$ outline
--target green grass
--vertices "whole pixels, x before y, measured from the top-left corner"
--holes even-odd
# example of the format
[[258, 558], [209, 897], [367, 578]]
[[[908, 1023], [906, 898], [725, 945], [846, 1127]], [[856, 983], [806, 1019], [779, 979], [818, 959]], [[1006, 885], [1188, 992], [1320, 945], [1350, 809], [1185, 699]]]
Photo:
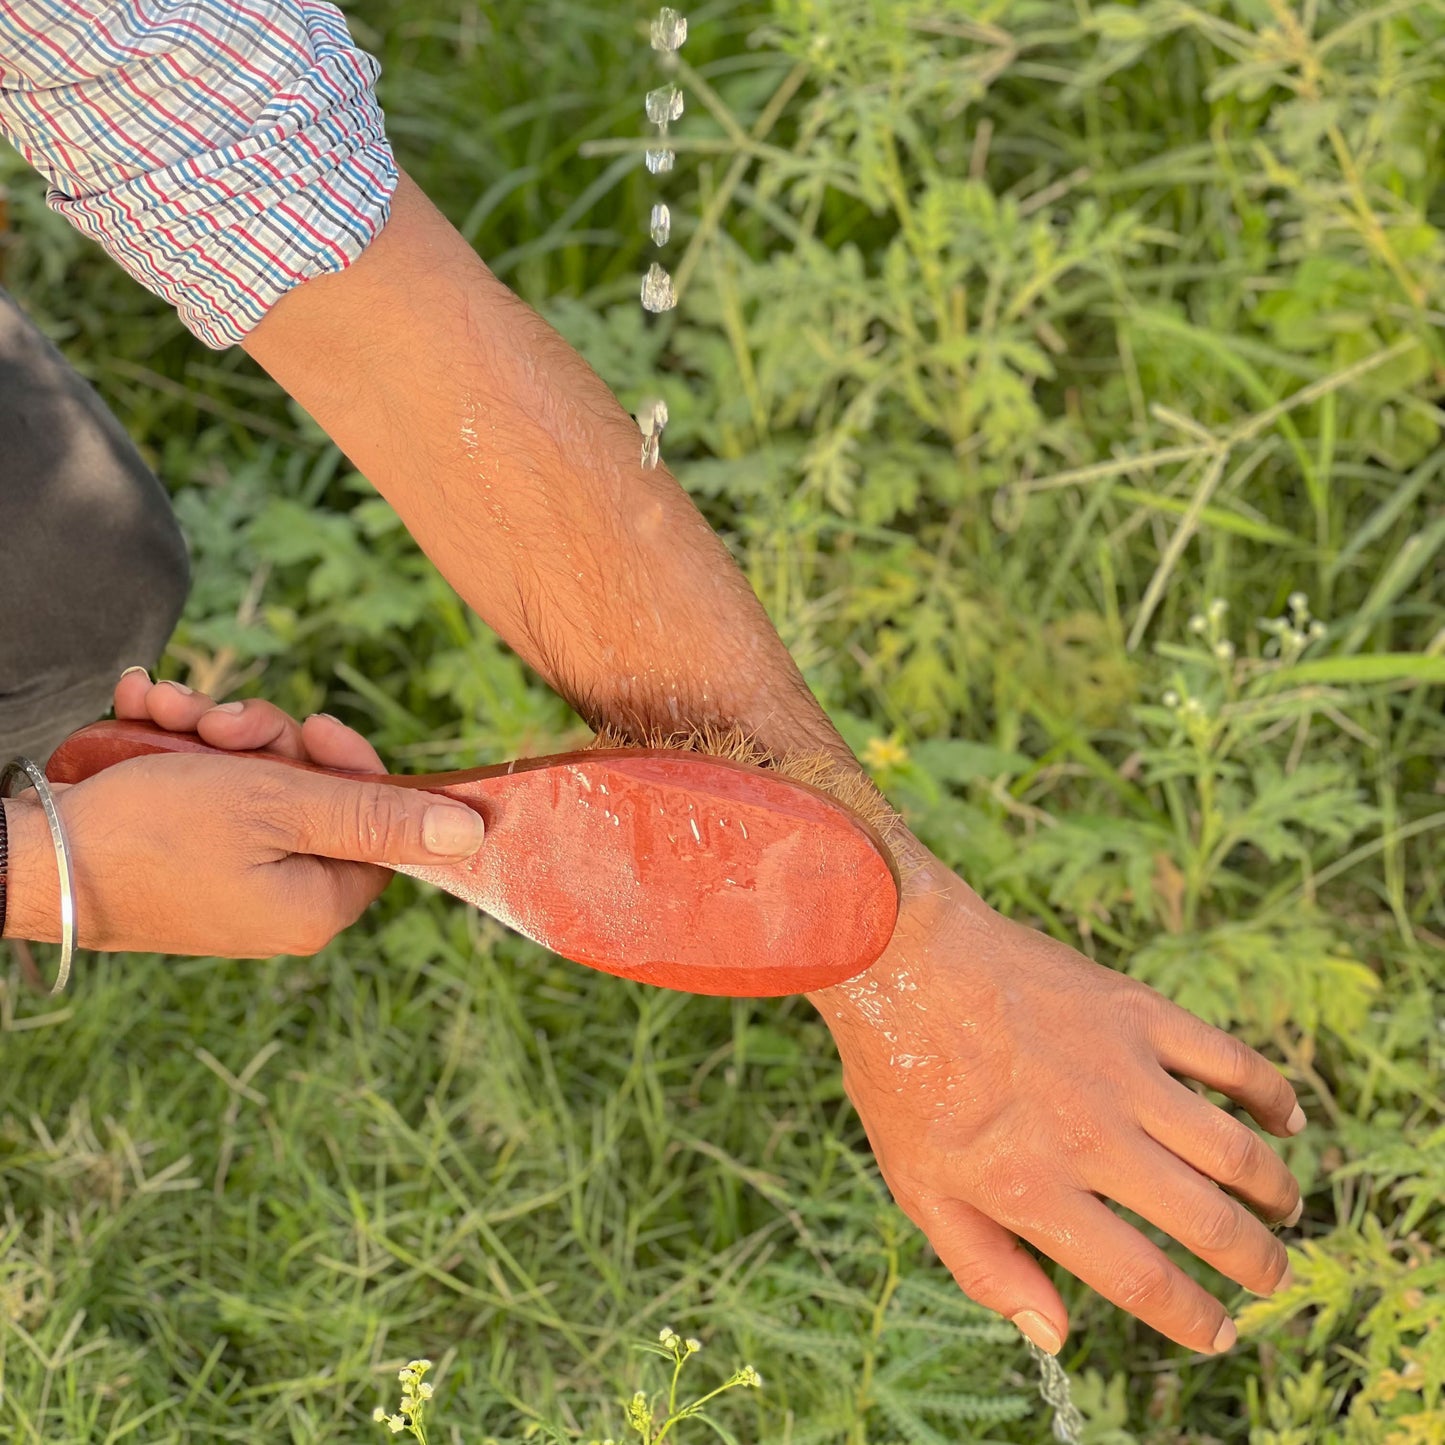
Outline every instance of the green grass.
[[[880, 777], [923, 835], [999, 906], [1130, 970], [1270, 1053], [1293, 1077], [1314, 1125], [1284, 1150], [1307, 1187], [1292, 1292], [1246, 1310], [1240, 1349], [1198, 1362], [1065, 1281], [1077, 1326], [1067, 1354], [1095, 1442], [1431, 1445], [1445, 1401], [1445, 1048], [1438, 1024], [1445, 914], [1441, 453], [1445, 24], [1432, 4], [932, 5], [916, 0], [719, 0], [691, 12], [672, 255], [687, 283], [678, 314], [645, 327], [634, 295], [653, 183], [637, 162], [642, 93], [656, 78], [638, 6], [364, 0], [355, 24], [384, 62], [383, 98], [401, 158], [506, 279], [553, 316], [630, 405], [659, 383], [672, 408], [667, 455], [735, 551], [824, 701], [856, 745], [889, 738], [905, 751]], [[690, 1372], [704, 1390], [751, 1361], [766, 1387], [725, 1396], [717, 1416], [741, 1441], [1044, 1441], [1048, 1432], [1015, 1334], [968, 1306], [886, 1198], [841, 1088], [827, 1033], [805, 1005], [675, 998], [584, 973], [402, 882], [365, 923], [315, 961], [261, 965], [148, 958], [88, 959], [63, 1007], [0, 993], [7, 1082], [0, 1098], [0, 1438], [28, 1441], [373, 1440], [406, 1359], [436, 1360], [431, 1440], [624, 1437], [624, 1402], [666, 1378], [637, 1346], [667, 1324], [706, 1343]], [[17, 221], [9, 284], [107, 395], [173, 490], [197, 552], [197, 588], [169, 660], [175, 673], [355, 721], [399, 767], [446, 768], [575, 738], [576, 722], [450, 595], [369, 489], [239, 353], [213, 354], [50, 215], [17, 159], [0, 157]], [[1297, 591], [1324, 632], [1290, 635]]]

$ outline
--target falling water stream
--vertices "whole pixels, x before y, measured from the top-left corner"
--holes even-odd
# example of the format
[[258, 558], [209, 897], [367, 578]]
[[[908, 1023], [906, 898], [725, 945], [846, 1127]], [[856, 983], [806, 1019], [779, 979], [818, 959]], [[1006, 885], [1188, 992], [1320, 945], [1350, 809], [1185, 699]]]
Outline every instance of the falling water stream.
[[[1085, 1422], [1073, 1401], [1069, 1376], [1057, 1359], [1026, 1340], [1027, 1344], [1039, 1367], [1039, 1392], [1052, 1411], [1052, 1434], [1063, 1445], [1080, 1445]], [[656, 130], [656, 141], [645, 150], [646, 168], [655, 176], [672, 172], [677, 154], [668, 143], [670, 125], [683, 115], [684, 95], [672, 79], [646, 93], [644, 104], [646, 119]], [[663, 6], [650, 26], [650, 42], [664, 71], [675, 71], [677, 53], [688, 37], [688, 20], [674, 8]], [[642, 434], [642, 467], [652, 469], [660, 464], [662, 435], [668, 421], [668, 408], [661, 398], [644, 401], [636, 417]], [[651, 262], [641, 284], [641, 304], [648, 313], [661, 313], [675, 308], [677, 299], [672, 277], [659, 261]], [[660, 250], [670, 241], [672, 222], [669, 206], [661, 201], [652, 204], [648, 225], [650, 239]]]
[[[671, 173], [677, 156], [668, 142], [670, 125], [684, 114], [684, 92], [671, 79], [646, 93], [643, 106], [648, 123], [656, 129], [656, 141], [644, 151], [647, 170], [655, 176]], [[687, 39], [688, 21], [672, 7], [662, 7], [651, 25], [650, 40], [665, 72], [675, 69], [677, 52]], [[649, 399], [642, 404], [637, 419], [643, 437], [641, 463], [644, 468], [657, 468], [661, 457], [661, 438], [668, 420], [668, 408], [662, 399]], [[659, 261], [652, 262], [642, 280], [641, 303], [646, 312], [657, 314], [670, 310], [676, 305], [676, 294], [671, 275]], [[672, 222], [669, 205], [660, 201], [652, 204], [648, 225], [649, 238], [660, 249], [669, 244]]]
[[1040, 1394], [1053, 1411], [1052, 1434], [1063, 1445], [1081, 1445], [1085, 1421], [1073, 1400], [1069, 1375], [1057, 1358], [1027, 1340], [1026, 1346], [1037, 1362], [1040, 1374], [1039, 1387]]

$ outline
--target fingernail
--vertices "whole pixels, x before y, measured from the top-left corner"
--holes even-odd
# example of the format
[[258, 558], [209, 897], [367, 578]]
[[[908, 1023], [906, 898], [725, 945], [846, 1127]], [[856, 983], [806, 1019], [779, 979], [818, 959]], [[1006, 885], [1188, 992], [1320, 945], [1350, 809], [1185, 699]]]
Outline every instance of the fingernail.
[[1230, 1319], [1226, 1318], [1213, 1340], [1212, 1347], [1212, 1352], [1217, 1354], [1228, 1350], [1237, 1342], [1237, 1329], [1234, 1322]]
[[1061, 1338], [1051, 1323], [1036, 1311], [1026, 1310], [1011, 1317], [1011, 1321], [1027, 1339], [1050, 1355], [1057, 1355], [1062, 1343]]
[[440, 856], [459, 858], [468, 856], [479, 849], [484, 839], [485, 829], [481, 816], [466, 806], [438, 806], [428, 808], [424, 820], [424, 839], [429, 850]]
[[1283, 1222], [1284, 1227], [1290, 1228], [1294, 1227], [1298, 1223], [1302, 1216], [1304, 1205], [1303, 1199], [1301, 1198], [1291, 1213]]
[[194, 692], [192, 688], [178, 681], [172, 680], [165, 680], [165, 684], [183, 694], [184, 695], [190, 695]]
[[1287, 1265], [1286, 1270], [1277, 1284], [1274, 1293], [1280, 1293], [1292, 1287], [1294, 1282], [1292, 1266]]
[[318, 718], [328, 720], [341, 726], [345, 726], [340, 719], [331, 714], [322, 712], [318, 712], [310, 715], [313, 718]]
[[1298, 1134], [1306, 1127], [1307, 1120], [1301, 1106], [1297, 1104], [1286, 1122], [1286, 1132], [1292, 1136]]
[[245, 704], [240, 700], [217, 705], [213, 710], [232, 715], [238, 715], [243, 713], [245, 709]]
[[126, 668], [122, 673], [121, 680], [134, 674], [139, 674], [145, 677], [148, 682], [150, 679], [148, 670], [142, 666], [137, 665]]

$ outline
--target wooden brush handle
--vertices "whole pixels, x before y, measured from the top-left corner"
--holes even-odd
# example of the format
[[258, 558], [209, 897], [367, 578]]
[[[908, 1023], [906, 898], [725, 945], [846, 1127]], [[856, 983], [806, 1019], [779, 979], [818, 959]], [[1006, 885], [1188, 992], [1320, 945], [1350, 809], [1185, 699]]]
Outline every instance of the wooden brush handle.
[[877, 959], [891, 936], [899, 905], [898, 881], [885, 846], [865, 822], [814, 788], [738, 762], [665, 749], [594, 749], [464, 771], [418, 776], [353, 774], [256, 752], [230, 752], [147, 723], [118, 721], [92, 725], [69, 737], [53, 755], [47, 772], [55, 783], [78, 783], [129, 759], [165, 754], [207, 754], [232, 760], [259, 760], [349, 779], [367, 778], [465, 801], [485, 820], [487, 842], [462, 862], [398, 868], [463, 899], [566, 958], [631, 979], [692, 992], [738, 996], [768, 996], [826, 988], [856, 975]]
[[[213, 747], [194, 734], [172, 732], [150, 723], [135, 721], [110, 721], [90, 725], [67, 738], [52, 756], [45, 772], [53, 783], [79, 783], [119, 763], [135, 758], [165, 754], [204, 754], [232, 759], [265, 761], [345, 778], [361, 777], [366, 775], [326, 768], [264, 752], [232, 751]], [[389, 782], [405, 784], [405, 779], [389, 778]]]

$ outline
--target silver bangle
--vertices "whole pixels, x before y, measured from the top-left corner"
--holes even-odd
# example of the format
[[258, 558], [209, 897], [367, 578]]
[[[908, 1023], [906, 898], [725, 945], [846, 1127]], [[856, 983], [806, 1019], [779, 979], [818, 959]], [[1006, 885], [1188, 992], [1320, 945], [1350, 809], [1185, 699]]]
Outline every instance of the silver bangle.
[[68, 983], [75, 946], [75, 884], [71, 852], [50, 785], [43, 772], [32, 759], [21, 757], [8, 764], [0, 773], [0, 802], [8, 796], [12, 782], [17, 778], [26, 778], [36, 791], [47, 821], [56, 855], [59, 883], [61, 918], [61, 954], [55, 983], [50, 991], [52, 996], [61, 993]]

